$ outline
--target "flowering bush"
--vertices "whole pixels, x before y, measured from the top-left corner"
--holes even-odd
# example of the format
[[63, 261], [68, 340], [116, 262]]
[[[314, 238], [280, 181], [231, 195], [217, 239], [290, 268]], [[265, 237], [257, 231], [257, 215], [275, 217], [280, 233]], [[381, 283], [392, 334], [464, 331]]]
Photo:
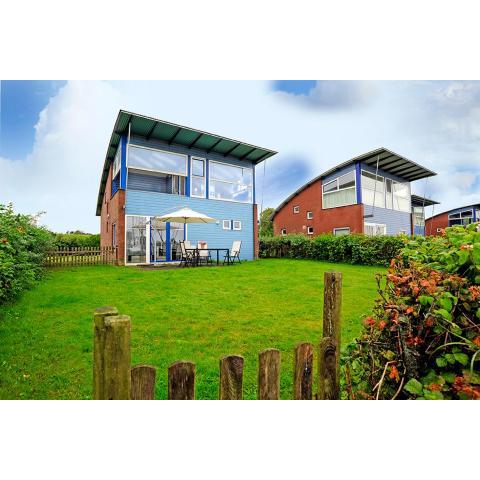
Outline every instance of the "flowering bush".
[[439, 238], [414, 239], [408, 242], [397, 260], [393, 260], [386, 276], [378, 276], [379, 297], [372, 315], [364, 320], [365, 327], [362, 336], [347, 348], [342, 361], [345, 376], [344, 395], [350, 398], [384, 399], [401, 398], [434, 399], [480, 399], [480, 287], [478, 283], [480, 268], [480, 234], [473, 225], [466, 227], [455, 227], [446, 230], [445, 235]]
[[42, 265], [45, 251], [53, 245], [53, 235], [42, 227], [37, 226], [38, 216], [15, 214], [11, 204], [6, 206], [0, 204], [0, 304], [16, 296], [24, 290], [30, 287], [41, 275], [43, 271]]

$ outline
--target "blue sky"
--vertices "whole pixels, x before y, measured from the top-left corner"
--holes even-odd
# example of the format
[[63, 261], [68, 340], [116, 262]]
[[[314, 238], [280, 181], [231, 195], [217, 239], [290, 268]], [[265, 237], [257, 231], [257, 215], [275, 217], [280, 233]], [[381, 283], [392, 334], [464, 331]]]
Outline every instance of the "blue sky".
[[137, 112], [277, 150], [279, 154], [269, 160], [265, 166], [266, 178], [263, 183], [263, 164], [257, 170], [257, 200], [265, 206], [275, 206], [306, 181], [337, 164], [367, 151], [384, 146], [437, 172], [438, 176], [413, 183], [413, 192], [441, 201], [435, 212], [480, 201], [480, 81], [282, 81], [80, 81], [2, 82], [1, 100], [0, 165], [0, 202], [13, 201], [18, 210], [31, 213], [46, 211], [42, 222], [56, 231], [80, 229], [95, 232], [99, 230], [99, 221], [95, 214], [96, 199], [105, 153], [115, 118], [120, 108]]
[[51, 97], [57, 94], [60, 87], [67, 83], [63, 81], [0, 81], [0, 156], [17, 160], [23, 158], [31, 152], [35, 135], [34, 127], [38, 120], [39, 113], [46, 107]]

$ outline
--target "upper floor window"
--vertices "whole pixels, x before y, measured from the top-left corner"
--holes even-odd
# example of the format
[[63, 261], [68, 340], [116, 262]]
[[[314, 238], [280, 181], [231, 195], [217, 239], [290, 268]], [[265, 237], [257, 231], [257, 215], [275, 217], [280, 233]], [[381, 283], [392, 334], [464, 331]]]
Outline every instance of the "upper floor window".
[[120, 170], [121, 166], [121, 143], [119, 143], [116, 154], [113, 161], [112, 176], [114, 179]]
[[308, 211], [307, 214], [307, 219], [313, 219], [313, 213], [312, 211]]
[[465, 225], [469, 224], [473, 222], [473, 210], [467, 210], [465, 211], [452, 214], [449, 214], [449, 226], [458, 225]]
[[356, 190], [355, 171], [350, 172], [322, 185], [323, 197], [323, 207], [324, 209], [356, 204]]
[[398, 182], [373, 173], [362, 170], [361, 176], [362, 180], [362, 202], [366, 205], [371, 205], [377, 207], [391, 209], [406, 212], [411, 212], [410, 191], [409, 182]]
[[205, 159], [200, 158], [192, 157], [191, 162], [191, 196], [194, 197], [205, 198], [206, 194], [206, 176]]
[[175, 175], [187, 176], [187, 163], [188, 157], [186, 155], [134, 145], [130, 145], [128, 149], [128, 166], [133, 168], [158, 172]]
[[293, 209], [293, 213], [298, 214], [300, 211], [300, 206], [294, 206]]
[[414, 225], [422, 227], [425, 226], [424, 212], [424, 208], [416, 206], [417, 207], [413, 207]]
[[252, 203], [253, 199], [253, 169], [247, 168], [211, 161], [209, 163], [209, 198], [221, 200], [225, 200], [246, 203]]

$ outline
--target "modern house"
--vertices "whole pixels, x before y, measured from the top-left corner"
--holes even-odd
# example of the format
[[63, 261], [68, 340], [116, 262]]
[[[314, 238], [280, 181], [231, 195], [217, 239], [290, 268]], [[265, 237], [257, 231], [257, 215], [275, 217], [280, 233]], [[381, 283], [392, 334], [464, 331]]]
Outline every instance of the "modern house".
[[[236, 239], [242, 242], [240, 259], [252, 260], [258, 256], [258, 237], [257, 206], [255, 200], [255, 166], [277, 152], [239, 141], [149, 117], [120, 110], [113, 128], [104, 163], [98, 196], [96, 213], [101, 219], [101, 246], [117, 246], [117, 263], [128, 265], [175, 261], [180, 259], [179, 241], [187, 239], [194, 245], [200, 241], [206, 242], [210, 248], [229, 248]], [[196, 224], [164, 223], [157, 220], [158, 216], [164, 215], [185, 207], [217, 219], [213, 224]]]
[[337, 236], [352, 233], [364, 233], [368, 235], [386, 235], [421, 233], [423, 229], [424, 207], [438, 202], [411, 195], [411, 183], [437, 174], [430, 170], [408, 159], [385, 148], [380, 148], [356, 157], [328, 170], [301, 187], [280, 204], [271, 217], [275, 235], [284, 235], [290, 233], [303, 233], [309, 235], [316, 235], [322, 233], [332, 233]]
[[425, 226], [427, 236], [428, 235], [441, 235], [443, 229], [456, 225], [465, 225], [480, 221], [480, 203], [462, 207], [443, 212], [426, 219]]

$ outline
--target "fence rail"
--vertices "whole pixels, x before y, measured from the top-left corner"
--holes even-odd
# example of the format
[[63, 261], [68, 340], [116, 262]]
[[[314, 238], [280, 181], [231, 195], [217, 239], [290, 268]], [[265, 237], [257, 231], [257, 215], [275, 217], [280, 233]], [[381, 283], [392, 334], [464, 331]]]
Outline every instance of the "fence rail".
[[[131, 366], [130, 335], [131, 322], [129, 316], [120, 314], [115, 307], [102, 307], [94, 311], [94, 343], [93, 354], [94, 358], [93, 381], [94, 399], [154, 400], [155, 395], [156, 367], [149, 365]], [[313, 393], [313, 382], [314, 346], [310, 343], [300, 343], [295, 347], [294, 384], [293, 398], [297, 400], [328, 399], [340, 399], [339, 377], [339, 357], [340, 347], [342, 276], [339, 272], [326, 272], [324, 278], [323, 336], [317, 348], [318, 362], [318, 393]], [[279, 350], [271, 348], [258, 353], [258, 370], [257, 398], [264, 400], [278, 400], [280, 396], [281, 355]], [[241, 400], [243, 396], [243, 381], [244, 359], [238, 355], [230, 355], [220, 359], [219, 368], [219, 398], [226, 400]], [[196, 365], [189, 361], [177, 361], [168, 366], [168, 400], [195, 400]]]
[[95, 265], [106, 264], [114, 264], [116, 261], [116, 247], [60, 247], [54, 250], [48, 251], [45, 260], [44, 265], [48, 267], [75, 266]]

